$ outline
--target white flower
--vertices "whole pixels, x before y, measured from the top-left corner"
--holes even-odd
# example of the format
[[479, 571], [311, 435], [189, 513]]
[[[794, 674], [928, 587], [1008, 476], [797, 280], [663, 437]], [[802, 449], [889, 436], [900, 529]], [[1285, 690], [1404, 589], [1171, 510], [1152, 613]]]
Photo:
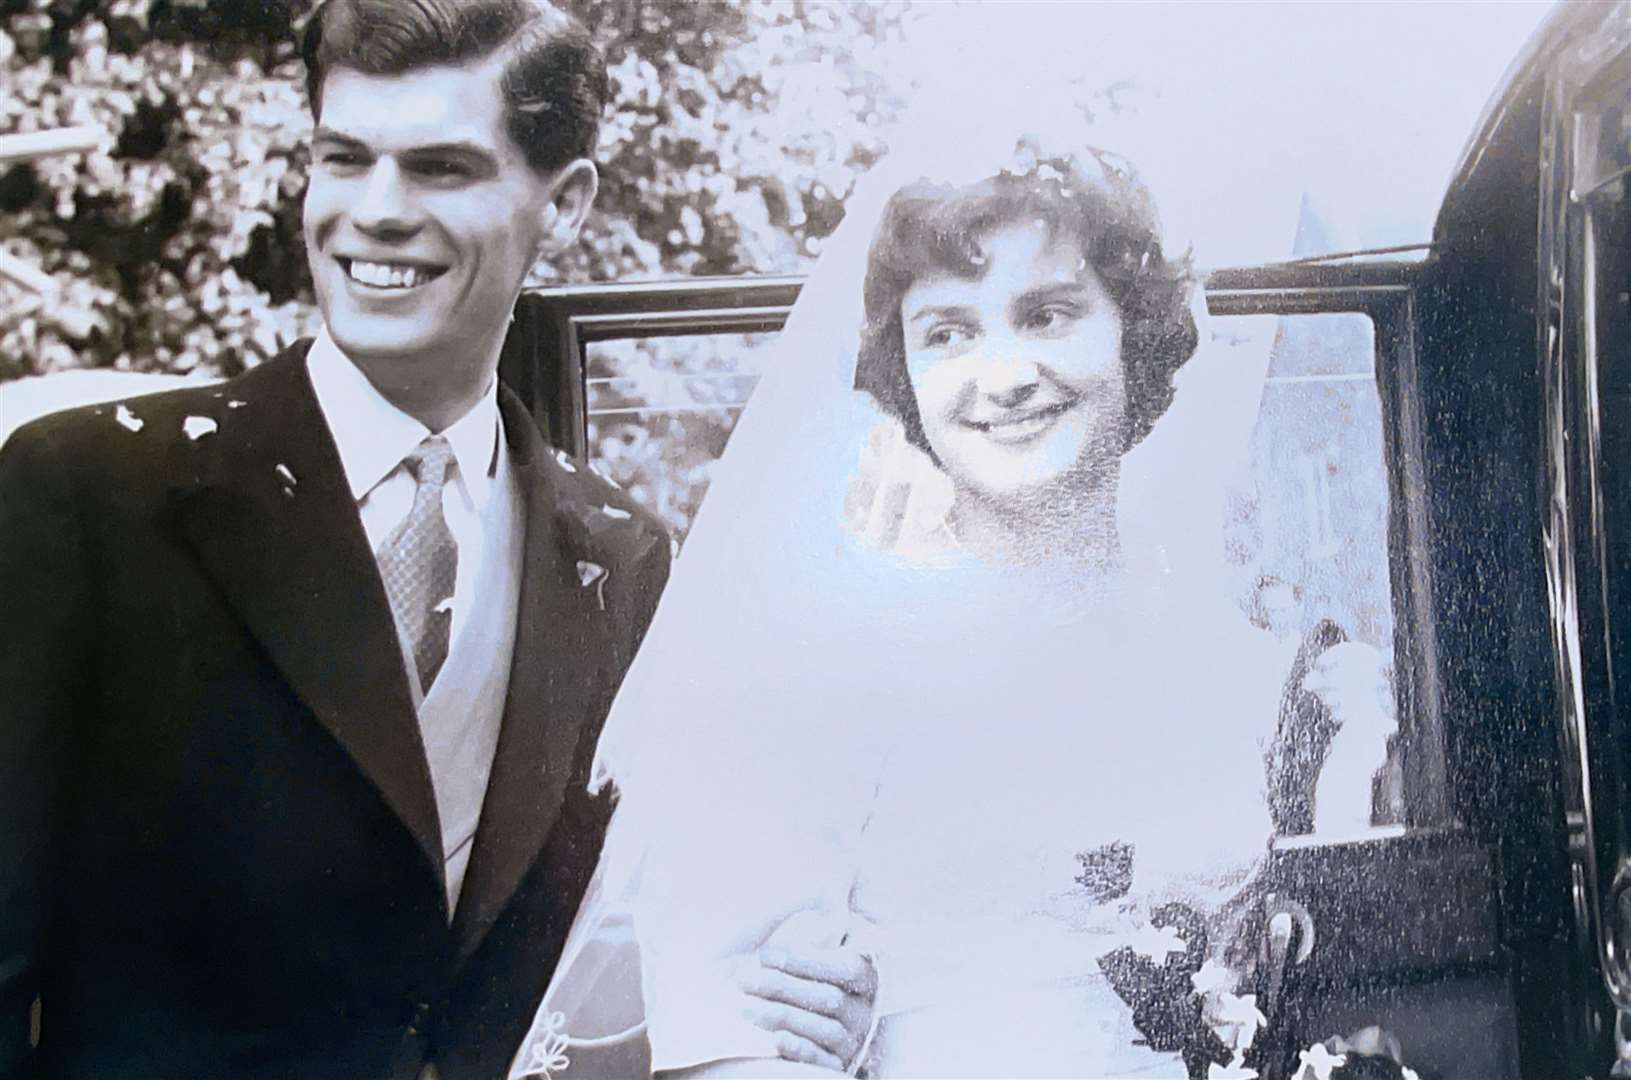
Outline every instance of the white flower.
[[1252, 1046], [1257, 1031], [1267, 1023], [1266, 1016], [1256, 1007], [1256, 994], [1238, 995], [1227, 992], [1216, 994], [1210, 1012], [1214, 1028], [1221, 1039], [1232, 1048], [1240, 1051]]
[[207, 417], [189, 415], [184, 421], [183, 429], [188, 438], [195, 441], [204, 436], [213, 433], [219, 429], [215, 420]]
[[1298, 1071], [1295, 1075], [1295, 1080], [1331, 1080], [1333, 1070], [1346, 1064], [1347, 1059], [1345, 1054], [1331, 1054], [1323, 1043], [1316, 1043], [1307, 1050], [1299, 1052]]
[[1187, 944], [1174, 928], [1146, 926], [1140, 930], [1131, 932], [1123, 939], [1123, 943], [1137, 952], [1160, 962], [1173, 953], [1184, 953], [1188, 948]]
[[1204, 995], [1210, 993], [1227, 991], [1235, 984], [1236, 976], [1231, 969], [1209, 958], [1190, 978], [1196, 992]]
[[145, 422], [134, 415], [125, 404], [119, 404], [115, 413], [116, 422], [132, 432], [139, 432], [144, 426]]

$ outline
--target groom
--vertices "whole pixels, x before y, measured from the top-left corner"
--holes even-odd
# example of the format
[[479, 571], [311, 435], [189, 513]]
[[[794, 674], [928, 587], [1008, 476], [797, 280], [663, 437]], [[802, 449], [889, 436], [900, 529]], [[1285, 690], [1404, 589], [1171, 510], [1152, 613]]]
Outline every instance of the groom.
[[[0, 460], [0, 876], [0, 1076], [501, 1077], [544, 992], [601, 846], [609, 806], [586, 795], [587, 771], [604, 716], [667, 578], [670, 541], [646, 513], [579, 463], [551, 451], [524, 408], [494, 378], [505, 329], [528, 268], [573, 243], [597, 191], [591, 155], [608, 83], [585, 29], [540, 0], [330, 0], [311, 20], [303, 46], [317, 127], [304, 227], [324, 332], [232, 382], [53, 416], [16, 433]], [[854, 1042], [863, 995], [846, 995], [843, 1030], [798, 1003], [811, 981], [766, 965], [745, 990], [794, 1055], [819, 1059]]]
[[304, 228], [324, 331], [234, 381], [50, 417], [15, 434], [0, 460], [0, 837], [0, 1071], [56, 1077], [500, 1077], [543, 992], [598, 854], [607, 806], [584, 792], [601, 721], [667, 578], [670, 540], [633, 502], [548, 446], [524, 407], [494, 379], [504, 331], [527, 269], [573, 242], [597, 191], [591, 154], [608, 79], [584, 29], [544, 4], [335, 0], [313, 18], [304, 44], [317, 128]]
[[[626, 497], [547, 444], [526, 410], [494, 377], [505, 329], [528, 268], [573, 243], [597, 191], [593, 149], [608, 78], [584, 28], [540, 0], [332, 0], [311, 19], [303, 47], [317, 126], [304, 229], [324, 332], [233, 381], [49, 417], [16, 433], [0, 461], [0, 901], [0, 1077], [502, 1077], [544, 991], [600, 850], [609, 805], [586, 794], [587, 770], [607, 710], [667, 578], [671, 543], [658, 525]], [[761, 995], [790, 997], [797, 980], [772, 972]]]

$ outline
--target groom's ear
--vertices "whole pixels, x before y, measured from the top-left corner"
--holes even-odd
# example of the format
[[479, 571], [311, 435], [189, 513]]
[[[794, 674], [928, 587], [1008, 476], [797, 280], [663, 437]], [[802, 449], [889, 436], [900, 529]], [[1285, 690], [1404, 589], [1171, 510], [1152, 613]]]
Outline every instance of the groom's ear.
[[586, 159], [577, 159], [561, 169], [550, 182], [549, 200], [540, 208], [541, 257], [557, 255], [575, 242], [591, 210], [598, 191], [598, 172], [594, 164]]

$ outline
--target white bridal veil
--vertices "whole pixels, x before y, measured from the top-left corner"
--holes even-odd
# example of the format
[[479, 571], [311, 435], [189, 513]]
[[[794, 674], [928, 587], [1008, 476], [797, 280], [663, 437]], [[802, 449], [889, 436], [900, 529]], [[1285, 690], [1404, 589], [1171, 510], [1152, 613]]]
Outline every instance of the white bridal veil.
[[[578, 1075], [568, 1061], [613, 1072], [635, 1061], [644, 1016], [638, 943], [763, 935], [766, 928], [730, 925], [743, 909], [786, 917], [801, 908], [843, 912], [851, 885], [843, 852], [868, 812], [895, 718], [931, 712], [938, 723], [960, 724], [982, 715], [953, 688], [961, 673], [936, 669], [935, 656], [981, 656], [964, 648], [971, 627], [988, 636], [991, 655], [1003, 654], [1013, 620], [1091, 624], [1096, 611], [1066, 597], [1053, 607], [1034, 581], [971, 569], [940, 527], [949, 499], [938, 471], [854, 384], [867, 250], [889, 195], [921, 178], [956, 185], [1038, 168], [1038, 157], [1074, 156], [1084, 171], [1133, 168], [1152, 191], [1171, 257], [1191, 248], [1194, 222], [1220, 208], [1204, 205], [1212, 163], [1183, 153], [1194, 116], [1179, 125], [1125, 87], [1113, 94], [1075, 83], [1043, 91], [1020, 84], [1002, 101], [991, 91], [939, 95], [902, 126], [886, 158], [860, 182], [776, 345], [775, 357], [735, 429], [646, 640], [622, 688], [598, 752], [594, 784], [615, 786], [619, 801], [603, 858], [516, 1074]], [[1178, 375], [1175, 403], [1123, 462], [1118, 518], [1128, 586], [1121, 603], [1189, 628], [1229, 626], [1209, 664], [1233, 670], [1251, 646], [1239, 605], [1244, 573], [1225, 554], [1225, 491], [1244, 470], [1274, 326], [1242, 319], [1220, 333], [1196, 296], [1201, 346]], [[1211, 825], [1171, 860], [1207, 862], [1230, 843], [1249, 854], [1263, 849], [1259, 739], [1273, 729], [1273, 680], [1242, 727], [1219, 733], [1220, 717], [1188, 717], [1196, 732], [1132, 723], [1115, 735], [1131, 776], [1177, 734], [1216, 748], [1207, 773], [1184, 782]], [[1288, 198], [1282, 223], [1288, 249], [1296, 207]], [[648, 935], [635, 919], [663, 921], [665, 934]], [[1026, 775], [998, 775], [995, 784], [1026, 784]], [[740, 894], [757, 890], [759, 903], [743, 906]]]

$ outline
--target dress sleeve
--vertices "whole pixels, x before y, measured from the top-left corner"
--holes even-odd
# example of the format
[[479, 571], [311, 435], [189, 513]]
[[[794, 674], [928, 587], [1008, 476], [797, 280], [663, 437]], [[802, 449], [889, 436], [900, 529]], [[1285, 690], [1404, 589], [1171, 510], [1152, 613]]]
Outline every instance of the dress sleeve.
[[772, 1059], [779, 1056], [775, 1036], [755, 1024], [748, 1013], [753, 1001], [739, 987], [739, 974], [755, 962], [759, 948], [791, 926], [814, 924], [810, 916], [829, 912], [845, 902], [831, 883], [842, 878], [836, 845], [795, 825], [784, 815], [772, 812], [756, 822], [725, 821], [707, 841], [671, 842], [650, 853], [633, 907], [635, 929], [640, 951], [648, 1038], [653, 1073], [731, 1059]]

